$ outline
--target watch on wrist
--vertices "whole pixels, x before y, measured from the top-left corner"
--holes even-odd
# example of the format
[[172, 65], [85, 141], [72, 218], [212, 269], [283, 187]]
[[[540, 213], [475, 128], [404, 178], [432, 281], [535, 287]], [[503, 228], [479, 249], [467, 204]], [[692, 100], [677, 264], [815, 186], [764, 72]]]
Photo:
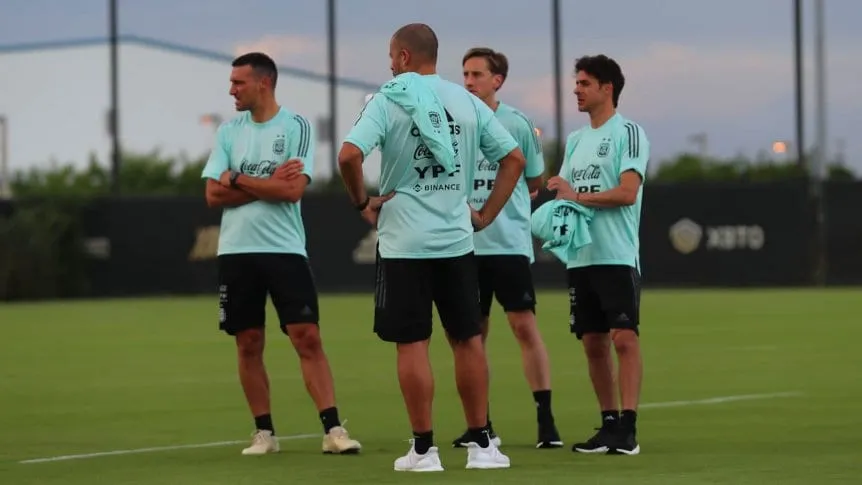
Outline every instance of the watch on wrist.
[[230, 173], [229, 180], [231, 188], [232, 187], [236, 187], [237, 180], [240, 174], [240, 172], [231, 170]]
[[370, 201], [370, 196], [367, 196], [365, 200], [366, 201], [364, 201], [355, 207], [359, 211], [363, 211], [369, 205]]

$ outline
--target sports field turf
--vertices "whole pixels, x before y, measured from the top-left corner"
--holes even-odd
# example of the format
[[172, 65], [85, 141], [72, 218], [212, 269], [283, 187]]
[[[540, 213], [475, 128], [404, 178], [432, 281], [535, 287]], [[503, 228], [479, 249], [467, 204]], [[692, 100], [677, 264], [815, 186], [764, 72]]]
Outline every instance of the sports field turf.
[[[862, 289], [836, 290], [646, 291], [643, 297], [643, 337], [645, 376], [639, 431], [642, 454], [634, 457], [576, 455], [569, 445], [592, 434], [598, 415], [579, 343], [568, 333], [566, 293], [540, 293], [539, 321], [553, 362], [554, 410], [566, 447], [560, 450], [535, 450], [535, 410], [520, 367], [520, 352], [498, 309], [493, 314], [489, 356], [492, 367], [492, 419], [513, 464], [509, 470], [483, 471], [464, 470], [466, 451], [451, 449], [450, 441], [465, 429], [454, 387], [451, 356], [437, 326], [432, 349], [436, 379], [435, 432], [446, 472], [433, 474], [394, 473], [391, 462], [407, 450], [410, 432], [394, 370], [394, 350], [371, 334], [371, 295], [322, 298], [323, 338], [334, 370], [341, 417], [364, 448], [360, 456], [325, 456], [320, 453], [320, 423], [304, 388], [290, 343], [274, 326], [269, 329], [267, 362], [274, 392], [274, 419], [278, 434], [283, 437], [281, 454], [249, 458], [239, 455], [253, 427], [236, 378], [234, 343], [217, 331], [216, 297], [0, 305], [0, 484], [170, 484], [175, 485], [419, 483], [474, 484], [495, 482], [517, 484], [771, 484], [860, 483], [862, 476], [862, 324]], [[115, 451], [136, 451], [52, 461], [28, 460]], [[209, 443], [214, 446], [142, 451], [146, 448]]]

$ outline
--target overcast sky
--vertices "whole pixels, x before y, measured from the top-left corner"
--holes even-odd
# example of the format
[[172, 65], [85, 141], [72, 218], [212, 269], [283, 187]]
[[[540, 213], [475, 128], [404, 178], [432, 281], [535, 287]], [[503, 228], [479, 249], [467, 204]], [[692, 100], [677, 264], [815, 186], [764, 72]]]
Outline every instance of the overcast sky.
[[[605, 53], [619, 60], [628, 79], [619, 110], [642, 125], [651, 139], [655, 160], [692, 148], [687, 136], [701, 131], [708, 134], [710, 153], [727, 156], [742, 151], [752, 155], [759, 150], [769, 150], [772, 141], [794, 137], [792, 19], [791, 0], [611, 0], [595, 1], [563, 0], [566, 132], [586, 123], [586, 117], [577, 113], [572, 102], [570, 74], [574, 58], [586, 54]], [[548, 1], [506, 0], [486, 1], [450, 0], [342, 0], [338, 2], [339, 74], [378, 83], [389, 78], [387, 49], [390, 34], [402, 24], [421, 20], [433, 26], [440, 40], [440, 72], [454, 81], [460, 81], [460, 57], [467, 48], [483, 44], [507, 53], [511, 64], [510, 77], [499, 96], [525, 111], [552, 135], [550, 7]], [[322, 72], [326, 71], [325, 2], [321, 0], [246, 0], [242, 8], [237, 0], [120, 0], [120, 32], [142, 35], [232, 54], [259, 48], [273, 54], [279, 63]], [[862, 0], [826, 0], [829, 149], [833, 153], [844, 147], [848, 163], [862, 174], [862, 142], [851, 135], [862, 131]], [[0, 20], [0, 44], [7, 44], [105, 35], [107, 25], [105, 0], [4, 0]], [[807, 110], [813, 122], [812, 1], [806, 2]], [[153, 94], [182, 104], [187, 85]], [[212, 83], [222, 89], [216, 102], [227, 106], [227, 67], [223, 78], [213, 77]], [[12, 99], [32, 95], [24, 92], [0, 92], [0, 114]], [[0, 57], [0, 76], [26, 77], [32, 73], [5, 71]], [[808, 123], [807, 140], [813, 142], [813, 123]], [[146, 67], [158, 73], [160, 66], [156, 63]], [[290, 95], [280, 101], [290, 107]]]

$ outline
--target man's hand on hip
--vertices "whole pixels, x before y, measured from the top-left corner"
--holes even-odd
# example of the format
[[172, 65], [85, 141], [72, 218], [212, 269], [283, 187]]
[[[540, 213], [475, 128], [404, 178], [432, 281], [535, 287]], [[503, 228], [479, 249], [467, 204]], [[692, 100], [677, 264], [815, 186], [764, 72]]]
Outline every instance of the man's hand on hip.
[[363, 218], [376, 229], [380, 210], [383, 204], [395, 196], [395, 192], [391, 192], [385, 195], [373, 197], [369, 197], [369, 201], [366, 207], [360, 212]]

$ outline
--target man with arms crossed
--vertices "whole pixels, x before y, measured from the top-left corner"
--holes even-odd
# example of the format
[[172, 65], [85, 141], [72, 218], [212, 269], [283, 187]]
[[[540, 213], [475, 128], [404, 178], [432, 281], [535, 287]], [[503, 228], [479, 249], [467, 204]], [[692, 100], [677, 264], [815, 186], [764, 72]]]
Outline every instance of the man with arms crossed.
[[[548, 188], [555, 191], [557, 199], [566, 199], [596, 209], [590, 227], [591, 244], [580, 250], [573, 261], [567, 263], [570, 298], [570, 330], [583, 341], [591, 379], [602, 413], [602, 426], [595, 435], [584, 443], [576, 443], [572, 449], [577, 452], [635, 455], [641, 451], [636, 439], [636, 422], [642, 375], [642, 365], [639, 336], [640, 284], [639, 233], [642, 198], [642, 185], [646, 175], [650, 149], [649, 142], [642, 127], [615, 112], [625, 80], [618, 63], [603, 55], [579, 58], [575, 65], [578, 110], [589, 114], [591, 124], [568, 135], [564, 162], [559, 175], [549, 179]], [[611, 343], [619, 361], [619, 382], [621, 413], [616, 394]]]
[[[538, 431], [537, 448], [558, 448], [563, 446], [551, 410], [550, 368], [546, 349], [535, 319], [536, 298], [530, 266], [534, 259], [533, 242], [531, 231], [531, 193], [537, 192], [543, 185], [544, 161], [541, 144], [533, 124], [523, 113], [508, 105], [497, 100], [496, 94], [507, 78], [509, 67], [506, 56], [489, 48], [479, 47], [468, 50], [462, 60], [465, 89], [478, 97], [494, 112], [496, 117], [518, 142], [526, 158], [526, 168], [506, 206], [492, 224], [474, 235], [474, 240], [480, 290], [479, 294], [482, 313], [482, 342], [487, 339], [492, 301], [495, 296], [505, 311], [511, 328], [520, 345], [525, 376], [532, 391], [537, 413]], [[470, 203], [475, 208], [482, 207], [494, 185], [498, 164], [487, 160], [481, 160], [473, 183]], [[454, 440], [453, 446], [464, 446], [468, 439], [466, 434]], [[492, 439], [496, 437], [491, 424], [489, 412], [489, 426]]]
[[[398, 78], [385, 86], [366, 105], [344, 143], [339, 156], [339, 168], [350, 196], [363, 218], [378, 229], [379, 238], [374, 330], [382, 341], [396, 343], [398, 378], [413, 431], [413, 443], [407, 454], [394, 462], [395, 471], [443, 471], [432, 430], [433, 377], [428, 353], [432, 327], [432, 307], [435, 303], [445, 331], [452, 337], [457, 387], [463, 404], [469, 435], [467, 468], [509, 468], [509, 460], [490, 440], [487, 425], [487, 363], [481, 338], [477, 275], [473, 250], [473, 231], [487, 226], [502, 209], [515, 186], [526, 162], [515, 140], [493, 116], [493, 112], [461, 86], [439, 78], [436, 68], [438, 41], [433, 29], [423, 24], [410, 24], [399, 29], [390, 40], [391, 69], [394, 75], [418, 84], [438, 96], [446, 113], [434, 113], [446, 133], [445, 140], [456, 148], [454, 160], [445, 161], [456, 169], [449, 171], [433, 156], [407, 110], [384, 93], [387, 86], [398, 85]], [[482, 210], [472, 211], [468, 204], [468, 188], [476, 161], [481, 159], [480, 151], [501, 166], [492, 192]], [[382, 154], [380, 189], [384, 197], [367, 197], [361, 164], [374, 147], [380, 147]]]
[[223, 207], [218, 251], [220, 329], [236, 339], [240, 380], [257, 428], [250, 446], [242, 451], [246, 455], [259, 455], [279, 451], [271, 415], [269, 382], [263, 359], [264, 354], [266, 298], [268, 292], [277, 311], [282, 331], [288, 335], [299, 357], [305, 385], [317, 408], [325, 433], [322, 446], [325, 453], [354, 453], [360, 450], [360, 443], [351, 439], [339, 421], [335, 400], [333, 380], [327, 358], [322, 347], [318, 324], [318, 298], [312, 274], [307, 260], [305, 235], [299, 203], [311, 178], [314, 155], [314, 135], [307, 119], [279, 105], [275, 98], [277, 71], [274, 62], [263, 53], [251, 53], [236, 58], [232, 64], [230, 92], [241, 115], [219, 127], [215, 146], [203, 171], [203, 178], [207, 179], [206, 196], [209, 207]]

